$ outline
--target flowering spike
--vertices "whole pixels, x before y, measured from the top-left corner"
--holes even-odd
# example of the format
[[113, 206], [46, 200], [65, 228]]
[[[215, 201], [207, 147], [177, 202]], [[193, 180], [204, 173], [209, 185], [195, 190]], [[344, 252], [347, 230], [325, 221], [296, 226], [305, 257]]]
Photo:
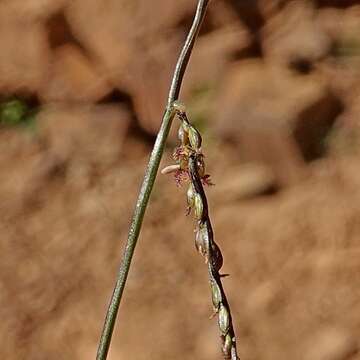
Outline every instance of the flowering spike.
[[197, 250], [204, 258], [205, 262], [208, 266], [214, 315], [218, 314], [218, 323], [221, 334], [222, 342], [222, 351], [225, 359], [238, 360], [235, 335], [231, 319], [230, 310], [221, 282], [222, 276], [219, 272], [223, 264], [223, 258], [220, 249], [214, 240], [207, 205], [207, 201], [203, 185], [213, 185], [209, 174], [206, 174], [206, 170], [204, 156], [201, 151], [202, 138], [197, 129], [191, 125], [187, 117], [185, 106], [176, 101], [173, 106], [176, 114], [181, 123], [178, 133], [178, 137], [180, 144], [175, 150], [172, 158], [176, 161], [176, 165], [166, 167], [162, 172], [167, 173], [173, 172], [177, 186], [180, 186], [182, 182], [186, 180], [190, 182], [186, 193], [187, 199], [187, 214], [190, 214], [191, 210], [194, 209], [194, 216], [197, 223], [197, 227], [195, 239], [195, 246]]

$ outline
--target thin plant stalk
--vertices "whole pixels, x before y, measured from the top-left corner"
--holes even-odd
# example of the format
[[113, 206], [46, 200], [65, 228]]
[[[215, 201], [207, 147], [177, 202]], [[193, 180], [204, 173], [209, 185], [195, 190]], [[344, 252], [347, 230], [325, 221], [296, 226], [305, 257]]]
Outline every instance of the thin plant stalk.
[[128, 237], [115, 285], [106, 316], [97, 352], [96, 360], [106, 360], [109, 349], [119, 307], [122, 297], [134, 252], [141, 228], [145, 212], [155, 180], [164, 148], [165, 143], [170, 129], [175, 112], [172, 104], [178, 99], [184, 74], [197, 36], [207, 9], [210, 0], [199, 0], [196, 11], [193, 23], [178, 59], [170, 87], [167, 105], [163, 116], [162, 123], [155, 142], [148, 164], [138, 198], [129, 230]]

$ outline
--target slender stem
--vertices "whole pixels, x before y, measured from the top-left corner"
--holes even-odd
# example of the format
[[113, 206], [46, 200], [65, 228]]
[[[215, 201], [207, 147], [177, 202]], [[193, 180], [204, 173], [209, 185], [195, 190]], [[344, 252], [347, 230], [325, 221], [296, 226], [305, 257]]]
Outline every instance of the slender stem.
[[193, 23], [179, 57], [174, 73], [169, 93], [167, 106], [163, 116], [162, 123], [155, 142], [145, 174], [136, 205], [129, 231], [126, 245], [113, 292], [107, 312], [97, 352], [96, 360], [106, 360], [119, 307], [130, 267], [132, 258], [141, 228], [144, 215], [155, 180], [166, 141], [174, 115], [173, 102], [178, 99], [183, 77], [199, 30], [203, 19], [205, 15], [208, 4], [210, 0], [199, 0], [198, 3]]
[[191, 29], [190, 29], [184, 45], [178, 59], [172, 80], [168, 98], [168, 106], [170, 106], [174, 101], [178, 99], [179, 94], [183, 77], [185, 73], [188, 62], [197, 36], [206, 13], [206, 10], [210, 0], [199, 0]]

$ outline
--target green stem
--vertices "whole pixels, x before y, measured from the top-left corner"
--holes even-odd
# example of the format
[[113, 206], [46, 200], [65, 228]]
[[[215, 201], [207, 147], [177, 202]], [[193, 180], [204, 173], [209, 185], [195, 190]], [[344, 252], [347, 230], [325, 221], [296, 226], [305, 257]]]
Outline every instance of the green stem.
[[153, 148], [137, 201], [129, 231], [126, 245], [113, 292], [107, 312], [99, 344], [97, 354], [96, 360], [106, 360], [119, 307], [136, 245], [141, 228], [145, 212], [155, 180], [166, 141], [174, 115], [173, 104], [178, 98], [182, 81], [192, 50], [209, 2], [211, 0], [199, 0], [193, 23], [179, 57], [174, 73], [169, 93], [167, 106], [163, 116], [162, 123]]

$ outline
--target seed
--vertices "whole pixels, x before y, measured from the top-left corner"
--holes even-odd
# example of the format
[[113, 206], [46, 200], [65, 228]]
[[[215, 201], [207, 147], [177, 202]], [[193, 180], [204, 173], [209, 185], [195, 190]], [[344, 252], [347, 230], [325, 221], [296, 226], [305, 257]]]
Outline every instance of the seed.
[[224, 305], [222, 303], [220, 306], [219, 312], [219, 316], [218, 321], [220, 330], [223, 336], [226, 336], [228, 332], [230, 323], [230, 319], [228, 311]]
[[192, 126], [189, 126], [188, 135], [189, 133], [189, 139], [191, 147], [195, 150], [199, 150], [201, 146], [202, 140], [201, 136], [197, 130]]
[[178, 130], [178, 138], [180, 141], [182, 145], [187, 145], [189, 143], [189, 139], [188, 134], [183, 125], [184, 124], [181, 124]]
[[222, 298], [221, 291], [219, 287], [216, 283], [216, 282], [212, 280], [210, 284], [211, 288], [212, 298], [213, 305], [216, 312], [219, 310], [220, 302], [221, 304]]
[[205, 260], [207, 263], [209, 251], [209, 240], [207, 230], [205, 226], [201, 225], [200, 226], [196, 233], [195, 244], [196, 249], [197, 249], [200, 254], [205, 257]]
[[200, 194], [196, 193], [195, 192], [194, 199], [194, 204], [195, 212], [194, 210], [195, 217], [197, 220], [201, 220], [203, 215], [203, 203]]
[[203, 256], [207, 255], [206, 254], [205, 246], [203, 237], [200, 230], [199, 229], [196, 233], [195, 240], [195, 246], [198, 252]]
[[190, 182], [190, 184], [187, 191], [187, 203], [190, 208], [193, 208], [194, 206], [195, 199], [195, 194], [194, 189], [192, 184]]
[[225, 337], [222, 350], [224, 355], [225, 359], [230, 359], [231, 357], [232, 340], [230, 335], [228, 333]]

